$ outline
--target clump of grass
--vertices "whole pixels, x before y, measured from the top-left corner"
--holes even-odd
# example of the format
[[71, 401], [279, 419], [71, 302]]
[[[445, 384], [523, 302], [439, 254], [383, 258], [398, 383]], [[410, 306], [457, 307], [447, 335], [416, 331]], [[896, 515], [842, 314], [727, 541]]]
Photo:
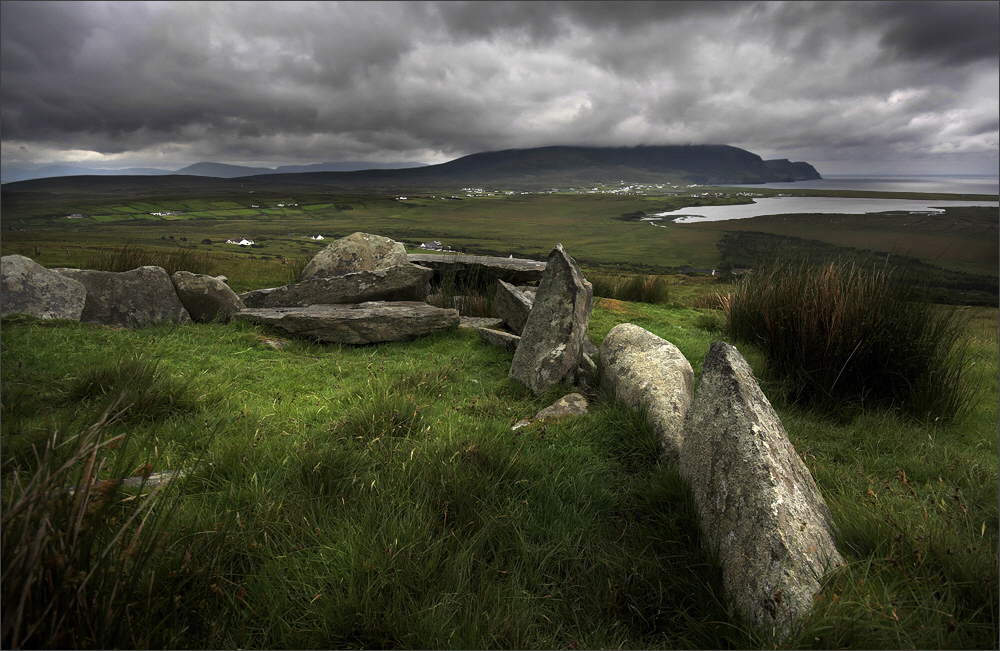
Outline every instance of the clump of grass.
[[497, 275], [483, 270], [480, 266], [471, 265], [467, 267], [456, 259], [454, 263], [444, 265], [428, 299], [428, 303], [437, 307], [458, 309], [461, 316], [494, 317], [493, 300], [496, 292]]
[[[158, 644], [155, 637], [176, 601], [157, 582], [157, 564], [166, 549], [165, 526], [174, 508], [162, 500], [163, 485], [139, 496], [122, 494], [121, 484], [113, 480], [95, 481], [107, 465], [106, 451], [122, 444], [124, 435], [104, 439], [104, 426], [114, 418], [117, 400], [87, 429], [67, 437], [53, 431], [31, 471], [14, 470], [3, 482], [4, 509], [2, 519], [2, 641], [4, 648], [109, 648], [123, 646], [138, 648]], [[126, 466], [121, 460], [110, 468], [112, 477], [121, 477]]]
[[170, 275], [181, 270], [199, 274], [216, 275], [220, 264], [207, 252], [200, 252], [183, 248], [170, 249], [148, 248], [132, 245], [125, 245], [108, 250], [101, 250], [84, 263], [84, 268], [103, 271], [122, 272], [145, 266], [160, 266]]
[[957, 310], [920, 301], [909, 283], [903, 282], [886, 269], [862, 269], [852, 265], [829, 263], [820, 267], [778, 264], [740, 283], [724, 301], [728, 332], [734, 339], [758, 346], [765, 355], [768, 371], [779, 381], [788, 397], [794, 402], [841, 410], [846, 407], [892, 408], [919, 418], [952, 419], [961, 416], [971, 405], [972, 391], [965, 381], [965, 352], [958, 339], [963, 325]]
[[633, 302], [640, 302], [654, 304], [668, 303], [670, 299], [669, 287], [665, 277], [657, 275], [617, 275], [597, 274], [587, 278], [593, 286], [595, 296]]
[[189, 413], [197, 407], [197, 399], [189, 381], [176, 379], [167, 374], [157, 361], [150, 359], [140, 351], [105, 366], [96, 366], [84, 370], [80, 376], [70, 381], [64, 395], [66, 401], [77, 401], [98, 406], [102, 406], [110, 400], [121, 400], [125, 417], [133, 422], [149, 422], [161, 420], [175, 413]]

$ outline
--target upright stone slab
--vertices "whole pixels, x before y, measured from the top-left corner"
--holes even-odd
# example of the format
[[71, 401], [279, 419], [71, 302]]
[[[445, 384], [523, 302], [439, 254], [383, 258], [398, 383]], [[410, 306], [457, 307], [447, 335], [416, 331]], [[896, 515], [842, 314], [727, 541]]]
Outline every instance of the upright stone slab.
[[83, 284], [46, 268], [27, 257], [19, 255], [0, 256], [0, 314], [21, 313], [43, 319], [68, 319], [79, 320], [84, 308], [87, 290]]
[[187, 323], [191, 321], [189, 314], [180, 301], [170, 278], [161, 266], [144, 266], [125, 272], [113, 272], [73, 269], [60, 269], [59, 273], [82, 283], [87, 289], [86, 301], [80, 321], [133, 328], [160, 323]]
[[239, 295], [247, 307], [255, 308], [286, 307], [331, 304], [353, 304], [376, 301], [425, 301], [430, 289], [430, 281], [433, 271], [417, 265], [407, 263], [372, 271], [361, 271], [333, 277], [323, 277], [317, 276], [295, 283], [276, 288], [250, 291]]
[[532, 307], [534, 296], [530, 297], [516, 287], [502, 280], [498, 280], [493, 302], [494, 311], [504, 322], [511, 331], [517, 335], [521, 335]]
[[724, 585], [729, 602], [754, 624], [786, 634], [796, 618], [809, 608], [825, 571], [844, 563], [833, 542], [834, 525], [829, 511], [809, 471], [792, 446], [776, 413], [761, 391], [748, 364], [732, 345], [715, 341], [705, 359], [696, 396], [686, 420], [679, 469], [691, 486], [704, 542], [718, 558], [723, 570]]
[[593, 297], [592, 285], [583, 277], [576, 263], [565, 251], [561, 244], [557, 244], [548, 257], [544, 274], [514, 357], [509, 374], [510, 379], [520, 382], [536, 395], [540, 395], [572, 374], [580, 363], [582, 346], [586, 338]]
[[335, 241], [316, 254], [303, 270], [300, 280], [318, 277], [332, 277], [364, 271], [373, 271], [399, 265], [409, 265], [409, 260], [402, 244], [388, 238], [363, 232], [357, 232]]
[[177, 271], [171, 277], [179, 300], [195, 322], [210, 322], [217, 321], [227, 324], [235, 314], [245, 307], [243, 303], [231, 288], [216, 277], [184, 271]]
[[407, 340], [457, 326], [460, 320], [457, 310], [437, 308], [421, 302], [373, 302], [353, 305], [315, 305], [303, 307], [271, 308], [248, 308], [237, 315], [236, 319], [269, 326], [279, 329], [291, 335], [327, 343], [364, 344]]
[[600, 384], [614, 394], [617, 400], [644, 414], [659, 437], [664, 455], [676, 458], [681, 450], [685, 417], [694, 399], [694, 377], [691, 365], [675, 345], [638, 326], [626, 323], [614, 327], [603, 341], [598, 359], [598, 375]]

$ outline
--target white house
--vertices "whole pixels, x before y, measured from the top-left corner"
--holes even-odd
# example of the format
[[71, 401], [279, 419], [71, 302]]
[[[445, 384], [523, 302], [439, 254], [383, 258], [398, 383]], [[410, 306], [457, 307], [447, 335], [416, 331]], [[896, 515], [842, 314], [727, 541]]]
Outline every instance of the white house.
[[324, 238], [324, 236], [318, 234], [310, 237], [313, 240], [323, 240]]
[[235, 244], [243, 246], [249, 246], [254, 244], [254, 241], [246, 238], [231, 238], [226, 241], [230, 244]]

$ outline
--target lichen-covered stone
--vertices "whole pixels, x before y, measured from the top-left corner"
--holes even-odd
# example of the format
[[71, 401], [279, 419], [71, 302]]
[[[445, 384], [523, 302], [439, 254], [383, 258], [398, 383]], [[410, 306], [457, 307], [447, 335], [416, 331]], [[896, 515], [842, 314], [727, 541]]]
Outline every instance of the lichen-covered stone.
[[493, 302], [494, 311], [514, 334], [521, 335], [531, 310], [534, 296], [529, 298], [526, 294], [516, 287], [502, 280], [498, 280]]
[[170, 277], [161, 266], [144, 266], [125, 272], [113, 272], [73, 269], [60, 269], [59, 273], [82, 283], [87, 289], [86, 303], [80, 317], [81, 321], [113, 326], [136, 328], [159, 323], [190, 323], [191, 317], [180, 301]]
[[79, 320], [85, 305], [87, 289], [83, 284], [46, 268], [27, 257], [19, 255], [10, 255], [0, 257], [0, 315], [15, 313], [21, 313], [43, 319], [66, 319]]
[[277, 328], [291, 335], [329, 343], [362, 344], [407, 340], [459, 325], [460, 320], [457, 310], [437, 308], [421, 302], [372, 302], [353, 305], [316, 305], [301, 307], [269, 308], [248, 308], [237, 315], [235, 320], [244, 320]]
[[499, 279], [511, 283], [525, 283], [538, 282], [542, 277], [546, 263], [525, 259], [470, 255], [456, 253], [452, 254], [408, 254], [409, 261], [435, 270], [435, 277], [432, 282], [439, 283], [443, 275], [448, 274], [456, 278], [456, 284], [462, 286], [464, 279], [475, 277], [481, 280]]
[[313, 257], [301, 273], [300, 280], [319, 277], [332, 277], [365, 271], [374, 271], [400, 265], [409, 265], [409, 260], [402, 244], [388, 238], [363, 232], [357, 232], [331, 243]]
[[586, 338], [593, 297], [592, 286], [583, 276], [576, 263], [565, 251], [561, 244], [557, 244], [548, 256], [545, 271], [513, 360], [509, 375], [510, 379], [521, 383], [538, 396], [573, 374], [579, 364], [583, 342]]
[[245, 307], [243, 303], [231, 288], [217, 277], [183, 271], [177, 271], [171, 276], [178, 298], [193, 320], [197, 322], [214, 322], [228, 323], [235, 314]]
[[518, 345], [521, 339], [520, 337], [511, 333], [484, 327], [478, 329], [483, 340], [496, 347], [513, 352], [516, 351]]
[[809, 471], [791, 444], [776, 413], [761, 391], [748, 364], [733, 346], [715, 341], [705, 359], [695, 400], [687, 415], [679, 471], [691, 486], [703, 539], [711, 553], [718, 555], [728, 600], [751, 622], [784, 635], [808, 608], [820, 587], [819, 580], [827, 570], [844, 563], [833, 542], [834, 525], [829, 511]]
[[685, 417], [694, 397], [694, 377], [691, 365], [675, 345], [638, 326], [626, 323], [614, 327], [607, 335], [601, 346], [597, 364], [599, 383], [614, 394], [617, 400], [645, 414], [647, 420], [659, 437], [664, 456], [676, 457], [681, 449]]
[[250, 308], [287, 307], [334, 304], [353, 304], [377, 301], [423, 301], [428, 297], [432, 270], [417, 265], [407, 264], [368, 271], [360, 271], [332, 277], [315, 276], [299, 282], [275, 288], [247, 292], [239, 295], [245, 305]]
[[571, 416], [584, 415], [588, 413], [588, 402], [584, 396], [579, 393], [572, 393], [564, 396], [551, 405], [539, 411], [535, 417], [535, 421], [551, 420]]

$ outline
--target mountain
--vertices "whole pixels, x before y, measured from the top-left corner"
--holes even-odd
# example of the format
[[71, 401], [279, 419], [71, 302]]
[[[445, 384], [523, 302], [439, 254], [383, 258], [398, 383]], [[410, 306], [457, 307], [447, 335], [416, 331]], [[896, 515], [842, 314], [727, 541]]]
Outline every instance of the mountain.
[[775, 181], [782, 181], [786, 182], [793, 181], [817, 180], [822, 178], [816, 169], [808, 163], [804, 162], [792, 162], [787, 159], [776, 159], [764, 161]]
[[[206, 163], [189, 166], [168, 177], [119, 177], [119, 186], [94, 176], [82, 177], [77, 185], [99, 192], [111, 191], [115, 187], [133, 188], [144, 183], [151, 189], [163, 187], [178, 188], [191, 178], [192, 187], [203, 188], [205, 183], [193, 183], [194, 179], [214, 177], [219, 190], [236, 182], [239, 187], [313, 186], [387, 190], [476, 187], [499, 189], [588, 188], [598, 184], [612, 183], [731, 184], [765, 183], [786, 178], [775, 176], [761, 157], [743, 149], [725, 145], [678, 145], [674, 146], [602, 147], [558, 146], [477, 153], [442, 164], [408, 168], [343, 171], [309, 171], [294, 173], [280, 173], [274, 170]], [[806, 175], [803, 165], [819, 178], [814, 169], [806, 163], [788, 163], [798, 176]], [[59, 188], [73, 188], [74, 182], [58, 183]], [[19, 184], [18, 191], [29, 187]]]
[[2, 172], [2, 183], [6, 183], [34, 179], [68, 176], [91, 175], [111, 176], [116, 175], [167, 175], [176, 173], [172, 171], [156, 168], [132, 168], [120, 169], [88, 168], [57, 164], [43, 167], [38, 169], [16, 168], [8, 168]]
[[[709, 184], [762, 183], [776, 180], [761, 157], [745, 150], [726, 145], [679, 145], [675, 146], [601, 147], [581, 147], [559, 146], [477, 153], [441, 164], [409, 169], [355, 171], [351, 172], [311, 172], [294, 175], [295, 183], [335, 186], [384, 186], [392, 188], [485, 185], [530, 188], [587, 186], [602, 183], [630, 182], [659, 183], [663, 182]], [[275, 181], [275, 174], [255, 177]]]
[[424, 163], [412, 162], [379, 163], [367, 161], [341, 161], [302, 165], [293, 165], [279, 166], [274, 171], [278, 173], [294, 173], [334, 171], [332, 172], [384, 169], [401, 169], [428, 166]]

